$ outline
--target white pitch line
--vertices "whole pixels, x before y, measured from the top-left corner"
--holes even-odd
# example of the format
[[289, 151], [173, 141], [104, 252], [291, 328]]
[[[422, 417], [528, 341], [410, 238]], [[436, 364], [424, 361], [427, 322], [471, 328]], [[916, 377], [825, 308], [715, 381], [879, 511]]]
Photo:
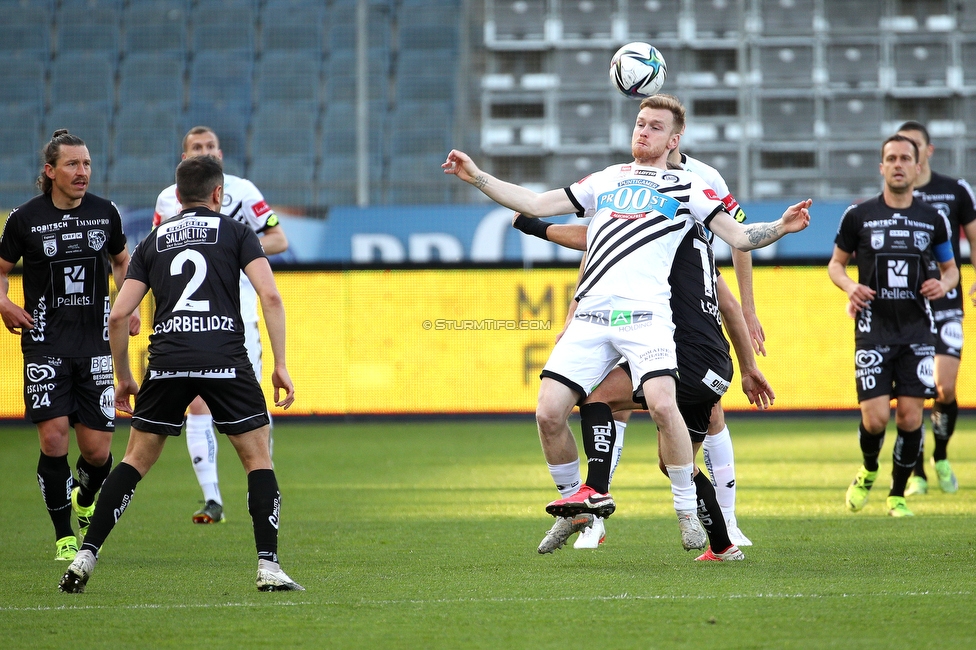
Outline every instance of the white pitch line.
[[189, 609], [254, 608], [290, 606], [367, 606], [502, 603], [543, 602], [588, 602], [633, 601], [772, 599], [820, 599], [882, 597], [957, 596], [972, 596], [972, 592], [967, 591], [947, 592], [926, 590], [922, 591], [830, 594], [802, 593], [769, 593], [714, 595], [638, 595], [625, 593], [617, 595], [580, 597], [574, 596], [546, 598], [540, 597], [513, 597], [434, 599], [404, 599], [341, 601], [330, 600], [318, 602], [307, 601], [256, 603], [231, 602], [227, 603], [174, 604], [88, 605], [74, 605], [23, 607], [12, 607], [0, 606], [0, 613], [10, 612], [110, 610], [166, 610]]

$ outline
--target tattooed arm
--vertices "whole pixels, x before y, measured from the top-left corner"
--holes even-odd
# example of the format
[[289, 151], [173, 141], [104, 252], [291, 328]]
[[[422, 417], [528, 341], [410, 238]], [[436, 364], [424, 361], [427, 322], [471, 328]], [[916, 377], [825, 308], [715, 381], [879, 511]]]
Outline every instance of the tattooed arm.
[[442, 165], [444, 173], [454, 175], [466, 182], [473, 185], [494, 201], [510, 209], [520, 212], [527, 217], [545, 217], [575, 213], [577, 209], [563, 189], [550, 190], [540, 194], [523, 187], [500, 180], [480, 170], [468, 155], [458, 150], [452, 150]]
[[746, 225], [738, 223], [727, 212], [721, 211], [712, 219], [708, 226], [712, 231], [732, 247], [745, 251], [767, 246], [787, 234], [800, 231], [807, 227], [810, 217], [808, 208], [812, 205], [812, 201], [808, 199], [789, 207], [780, 219], [774, 222], [765, 222]]

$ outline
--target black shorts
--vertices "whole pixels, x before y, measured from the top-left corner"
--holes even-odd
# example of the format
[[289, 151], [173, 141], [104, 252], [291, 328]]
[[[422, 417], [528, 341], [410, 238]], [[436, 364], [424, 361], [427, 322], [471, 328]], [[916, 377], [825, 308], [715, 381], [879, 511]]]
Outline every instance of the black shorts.
[[934, 346], [918, 344], [902, 344], [887, 346], [882, 345], [858, 347], [855, 352], [855, 371], [858, 402], [882, 396], [931, 398], [935, 397], [934, 370]]
[[24, 357], [24, 398], [26, 415], [33, 424], [59, 417], [68, 416], [71, 424], [80, 423], [94, 430], [113, 432], [115, 428], [114, 381], [111, 355], [73, 358], [38, 356]]
[[256, 379], [251, 365], [244, 367], [207, 370], [148, 370], [136, 398], [132, 422], [134, 428], [151, 433], [174, 436], [179, 436], [183, 427], [184, 414], [191, 401], [198, 395], [205, 400], [212, 414], [215, 427], [221, 433], [228, 435], [245, 433], [269, 424], [267, 408], [261, 387]]
[[[731, 358], [727, 355], [711, 354], [707, 351], [696, 347], [679, 344], [677, 350], [679, 379], [676, 391], [676, 402], [688, 429], [693, 442], [699, 443], [704, 441], [709, 426], [712, 409], [729, 388], [734, 372]], [[642, 387], [634, 393], [634, 401], [647, 408]], [[629, 367], [624, 363], [624, 367], [629, 373]]]
[[963, 299], [960, 287], [956, 287], [942, 298], [930, 302], [937, 332], [935, 348], [935, 355], [945, 355], [960, 358], [964, 339], [962, 323], [963, 317]]

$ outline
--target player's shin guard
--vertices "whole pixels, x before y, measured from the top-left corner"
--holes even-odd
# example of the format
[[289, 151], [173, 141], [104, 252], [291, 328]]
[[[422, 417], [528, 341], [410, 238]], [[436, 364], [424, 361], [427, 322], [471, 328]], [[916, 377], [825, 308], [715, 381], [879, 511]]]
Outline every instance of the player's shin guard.
[[723, 430], [714, 435], [706, 436], [702, 447], [704, 461], [709, 474], [712, 478], [717, 500], [726, 518], [733, 516], [735, 511], [736, 491], [736, 480], [733, 447], [729, 430], [727, 426]]
[[693, 512], [697, 510], [697, 499], [693, 476], [694, 464], [686, 465], [666, 465], [665, 469], [670, 479], [674, 505], [676, 512]]
[[892, 484], [889, 496], [903, 497], [906, 485], [918, 458], [922, 432], [921, 428], [910, 431], [906, 431], [898, 428], [893, 454]]
[[869, 471], [877, 471], [879, 467], [878, 459], [884, 443], [885, 435], [885, 430], [878, 434], [870, 434], [866, 429], [862, 421], [859, 425], [859, 440], [860, 446], [864, 460], [864, 467]]
[[280, 509], [280, 495], [274, 471], [270, 469], [258, 469], [250, 472], [247, 476], [248, 486], [247, 503], [252, 522], [258, 559], [278, 563], [277, 552]]
[[582, 484], [582, 479], [580, 471], [579, 461], [578, 459], [569, 463], [555, 465], [551, 464], [547, 464], [551, 476], [559, 493], [564, 497], [568, 497], [576, 493], [580, 488]]
[[935, 401], [932, 408], [931, 417], [935, 442], [932, 458], [936, 461], [945, 460], [947, 456], [947, 445], [954, 432], [958, 414], [958, 405], [955, 400], [948, 404], [945, 404]]
[[713, 552], [718, 553], [724, 552], [732, 543], [729, 537], [725, 517], [716, 498], [716, 491], [710, 480], [701, 471], [694, 476], [694, 481], [698, 503], [698, 516], [708, 535]]
[[137, 485], [142, 478], [139, 472], [132, 466], [123, 461], [119, 463], [104, 481], [88, 531], [85, 537], [81, 550], [89, 550], [97, 556], [99, 549], [131, 502]]
[[583, 446], [588, 459], [586, 484], [599, 493], [604, 494], [609, 492], [610, 475], [613, 467], [613, 456], [616, 434], [612, 412], [608, 404], [602, 403], [582, 404], [580, 411]]
[[112, 469], [113, 461], [113, 456], [110, 452], [107, 460], [102, 466], [96, 467], [79, 455], [76, 465], [76, 471], [80, 488], [77, 499], [79, 505], [83, 507], [89, 507], [94, 501], [96, 494], [106, 479]]
[[75, 535], [71, 527], [71, 504], [70, 497], [73, 486], [73, 481], [67, 455], [53, 457], [40, 453], [37, 468], [37, 479], [45, 505], [55, 529], [56, 539]]
[[218, 450], [216, 437], [213, 431], [212, 416], [208, 414], [188, 414], [186, 421], [186, 438], [187, 446], [198, 482], [203, 492], [205, 501], [213, 500], [222, 505], [222, 500], [219, 489], [217, 469], [217, 454]]

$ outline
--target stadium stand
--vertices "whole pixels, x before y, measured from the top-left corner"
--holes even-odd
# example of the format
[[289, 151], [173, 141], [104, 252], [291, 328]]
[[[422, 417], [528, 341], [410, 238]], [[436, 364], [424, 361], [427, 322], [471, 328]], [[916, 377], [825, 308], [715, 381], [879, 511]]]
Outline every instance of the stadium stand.
[[[669, 64], [665, 90], [684, 99], [690, 117], [682, 148], [697, 157], [718, 162], [740, 200], [857, 194], [874, 185], [864, 154], [901, 121], [914, 118], [931, 125], [941, 172], [971, 177], [976, 138], [976, 7], [973, 2], [878, 0], [367, 0], [369, 139], [370, 200], [482, 201], [481, 195], [458, 184], [444, 186], [435, 168], [419, 171], [453, 145], [481, 156], [486, 168], [540, 188], [560, 186], [576, 178], [582, 160], [598, 165], [628, 156], [635, 104], [609, 89], [606, 67], [611, 54], [623, 43], [640, 39], [657, 45]], [[229, 172], [260, 176], [263, 185], [293, 203], [355, 201], [356, 0], [0, 0], [0, 86], [3, 90], [0, 207], [9, 207], [32, 192], [37, 152], [52, 123], [75, 129], [92, 145], [98, 177], [128, 201], [153, 200], [162, 171], [168, 181], [182, 132], [199, 123], [217, 129]], [[144, 125], [158, 121], [160, 147]]]

